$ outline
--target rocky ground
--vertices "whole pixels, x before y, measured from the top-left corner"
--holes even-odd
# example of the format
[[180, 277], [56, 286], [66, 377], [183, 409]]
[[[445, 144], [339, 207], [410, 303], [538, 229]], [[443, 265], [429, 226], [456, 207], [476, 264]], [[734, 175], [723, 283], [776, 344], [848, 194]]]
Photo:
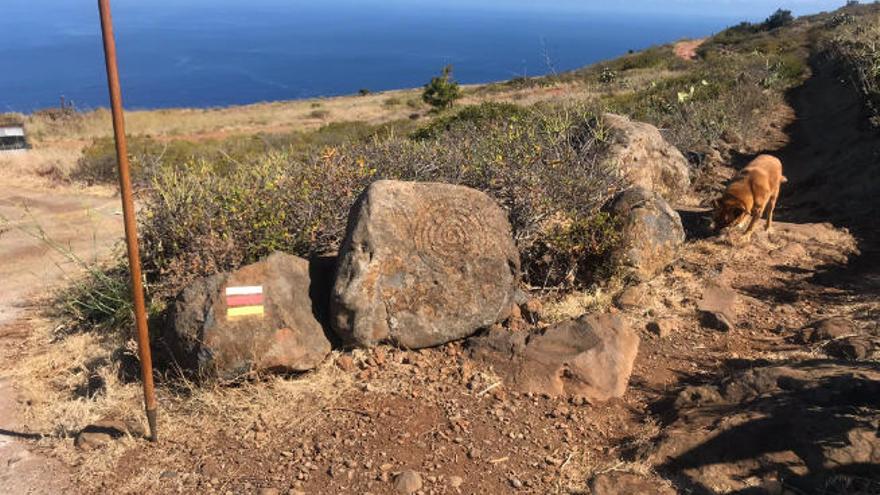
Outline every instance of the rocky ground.
[[[791, 95], [762, 148], [781, 155], [790, 181], [782, 190], [775, 230], [759, 231], [751, 243], [714, 236], [707, 230], [707, 211], [692, 206], [679, 209], [688, 238], [679, 259], [652, 280], [625, 288], [612, 297], [599, 293], [581, 297], [590, 301], [546, 301], [514, 316], [503, 325], [516, 334], [550, 326], [562, 306], [604, 308], [636, 333], [641, 342], [625, 396], [595, 403], [523, 391], [510, 381], [501, 365], [475, 355], [482, 336], [413, 352], [388, 347], [333, 353], [316, 371], [297, 377], [279, 377], [203, 391], [178, 384], [161, 388], [161, 441], [156, 445], [143, 441], [136, 395], [128, 399], [134, 406], [86, 436], [35, 430], [21, 424], [0, 423], [0, 438], [14, 437], [34, 455], [67, 466], [60, 477], [83, 493], [565, 493], [621, 494], [626, 493], [880, 493], [880, 368], [880, 305], [876, 240], [868, 212], [831, 210], [838, 200], [823, 170], [840, 170], [869, 140], [859, 134], [858, 112], [838, 112], [842, 94], [819, 99], [814, 92], [837, 91], [833, 76], [819, 68], [811, 81]], [[52, 493], [51, 486], [23, 480], [14, 461], [0, 466], [3, 485]], [[14, 335], [3, 338], [4, 363], [12, 363], [40, 351]], [[30, 324], [20, 320], [3, 327], [6, 332]], [[21, 408], [27, 411], [33, 398], [21, 395]], [[832, 117], [838, 126], [830, 133], [825, 125]], [[718, 177], [729, 176], [731, 169], [718, 168]]]

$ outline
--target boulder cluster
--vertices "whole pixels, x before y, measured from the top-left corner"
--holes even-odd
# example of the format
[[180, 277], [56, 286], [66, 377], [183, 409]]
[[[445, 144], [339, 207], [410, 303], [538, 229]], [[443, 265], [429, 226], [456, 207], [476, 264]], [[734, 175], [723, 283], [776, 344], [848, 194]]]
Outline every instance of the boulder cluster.
[[[336, 257], [309, 260], [279, 252], [239, 269], [198, 280], [181, 292], [169, 311], [163, 338], [178, 363], [205, 379], [234, 380], [258, 371], [302, 372], [315, 368], [335, 348], [370, 347], [385, 343], [409, 350], [430, 347], [475, 336], [468, 345], [473, 358], [489, 360], [497, 369], [507, 370], [509, 384], [529, 392], [580, 397], [592, 402], [624, 395], [639, 345], [639, 337], [619, 318], [610, 314], [595, 314], [524, 332], [514, 332], [498, 324], [530, 313], [532, 304], [519, 289], [520, 260], [506, 212], [488, 195], [467, 187], [448, 184], [381, 180], [372, 184], [361, 194], [350, 212], [345, 238]], [[680, 218], [662, 197], [687, 187], [687, 170], [661, 138], [638, 126], [611, 118], [623, 127], [620, 132], [636, 133], [617, 144], [612, 159], [623, 162], [620, 168], [634, 185], [607, 205], [619, 219], [621, 243], [611, 258], [630, 278], [640, 281], [652, 278], [673, 260], [685, 237]], [[634, 144], [646, 139], [651, 146], [648, 154], [635, 152]]]

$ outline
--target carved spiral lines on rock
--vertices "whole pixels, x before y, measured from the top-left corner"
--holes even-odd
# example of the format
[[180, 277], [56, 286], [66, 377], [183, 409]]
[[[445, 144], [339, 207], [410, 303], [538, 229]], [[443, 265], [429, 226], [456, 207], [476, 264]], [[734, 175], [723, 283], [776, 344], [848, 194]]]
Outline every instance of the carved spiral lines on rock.
[[478, 217], [480, 210], [469, 208], [465, 205], [437, 205], [428, 207], [417, 216], [415, 225], [413, 230], [415, 246], [421, 257], [432, 264], [455, 257], [471, 255], [482, 249], [491, 248], [488, 244], [489, 237], [486, 232], [483, 221]]

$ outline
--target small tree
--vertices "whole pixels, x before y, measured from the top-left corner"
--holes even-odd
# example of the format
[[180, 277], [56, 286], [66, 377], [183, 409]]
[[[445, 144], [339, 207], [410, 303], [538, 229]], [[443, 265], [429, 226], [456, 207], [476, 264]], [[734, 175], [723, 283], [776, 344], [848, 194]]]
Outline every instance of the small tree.
[[775, 29], [789, 24], [793, 22], [794, 18], [790, 10], [784, 10], [780, 8], [764, 21], [764, 25], [766, 29]]
[[455, 103], [453, 102], [461, 97], [461, 91], [458, 83], [453, 80], [451, 76], [452, 72], [452, 66], [448, 65], [444, 67], [440, 76], [433, 77], [429, 83], [424, 86], [424, 90], [422, 96], [422, 100], [438, 110], [448, 109]]

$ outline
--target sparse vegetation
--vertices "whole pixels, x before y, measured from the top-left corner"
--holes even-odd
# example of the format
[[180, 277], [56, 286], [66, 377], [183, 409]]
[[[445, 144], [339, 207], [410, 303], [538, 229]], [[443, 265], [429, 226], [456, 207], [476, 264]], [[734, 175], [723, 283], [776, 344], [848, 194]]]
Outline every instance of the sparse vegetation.
[[776, 29], [791, 24], [795, 20], [790, 10], [778, 9], [764, 21], [763, 26], [766, 29]]
[[880, 42], [880, 14], [868, 15], [857, 19], [850, 14], [837, 14], [832, 20], [831, 26], [835, 30], [824, 40], [824, 48], [829, 55], [840, 62], [846, 75], [863, 96], [870, 121], [876, 127], [880, 128]]
[[[509, 212], [530, 282], [539, 285], [561, 285], [569, 272], [589, 273], [588, 266], [578, 267], [602, 255], [609, 245], [598, 241], [595, 229], [606, 229], [609, 219], [593, 222], [595, 214], [617, 187], [613, 173], [602, 162], [603, 143], [594, 137], [595, 118], [584, 109], [568, 108], [560, 110], [524, 112], [520, 120], [484, 118], [472, 120], [460, 119], [445, 132], [423, 132], [417, 142], [398, 135], [379, 140], [324, 147], [303, 157], [286, 149], [272, 151], [243, 162], [217, 164], [204, 160], [189, 161], [185, 166], [165, 166], [155, 173], [141, 215], [145, 270], [162, 298], [172, 295], [192, 278], [252, 262], [276, 249], [307, 256], [333, 251], [341, 240], [349, 207], [369, 182], [382, 178], [443, 181], [471, 186], [492, 194]], [[494, 110], [478, 109], [464, 114], [492, 114]], [[566, 282], [582, 284], [589, 281], [582, 277]]]

